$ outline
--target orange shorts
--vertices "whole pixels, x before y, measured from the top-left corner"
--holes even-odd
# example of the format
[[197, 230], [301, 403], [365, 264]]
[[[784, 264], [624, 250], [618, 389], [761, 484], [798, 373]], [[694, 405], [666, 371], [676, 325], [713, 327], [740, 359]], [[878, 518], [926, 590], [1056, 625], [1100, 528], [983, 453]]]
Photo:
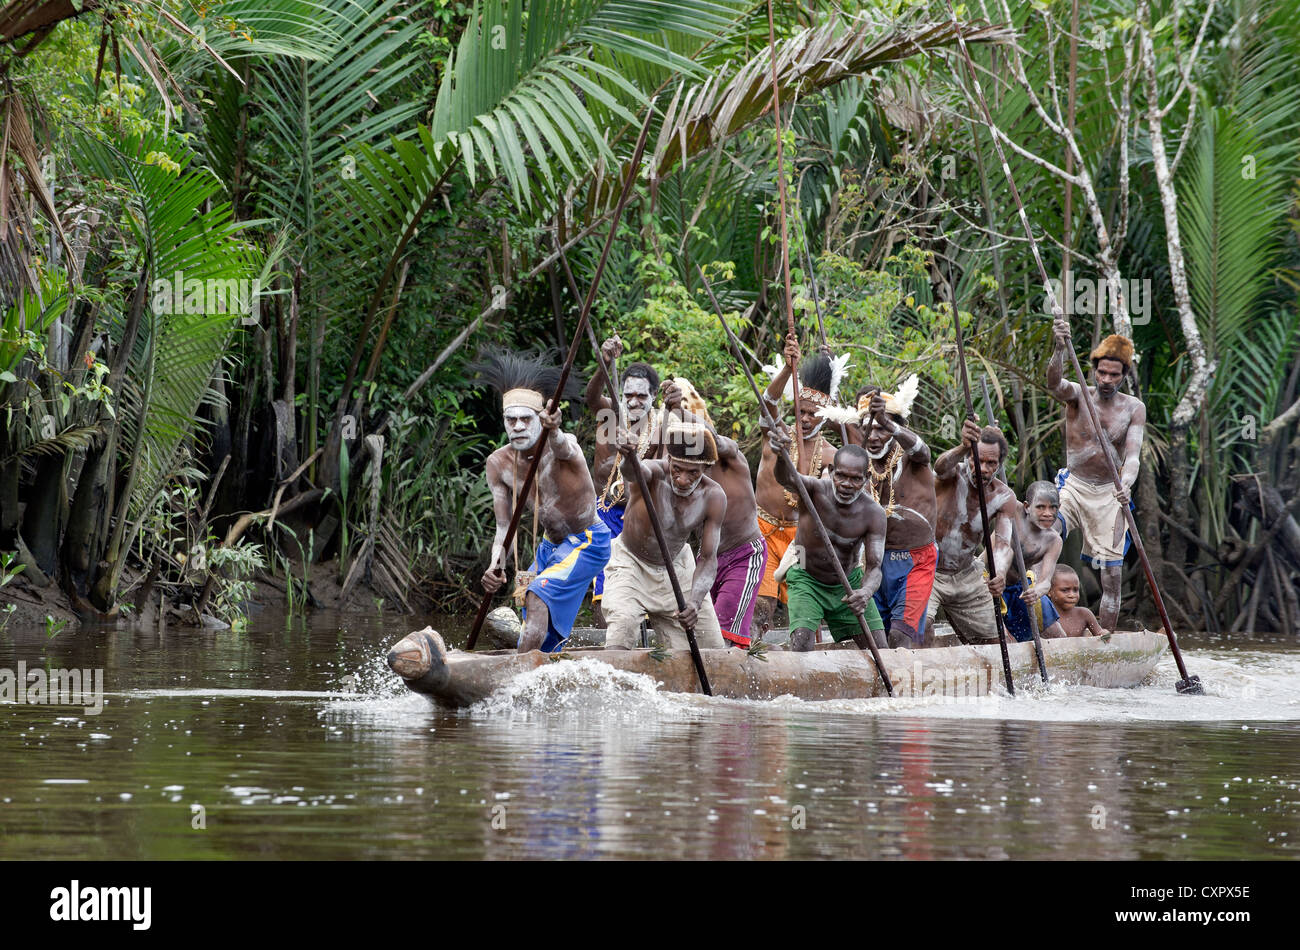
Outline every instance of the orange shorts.
[[763, 576], [757, 592], [758, 596], [776, 598], [782, 603], [788, 603], [787, 585], [782, 581], [779, 585], [773, 576], [785, 552], [796, 536], [797, 525], [783, 526], [768, 520], [760, 512], [758, 519], [760, 530], [767, 547], [768, 554]]

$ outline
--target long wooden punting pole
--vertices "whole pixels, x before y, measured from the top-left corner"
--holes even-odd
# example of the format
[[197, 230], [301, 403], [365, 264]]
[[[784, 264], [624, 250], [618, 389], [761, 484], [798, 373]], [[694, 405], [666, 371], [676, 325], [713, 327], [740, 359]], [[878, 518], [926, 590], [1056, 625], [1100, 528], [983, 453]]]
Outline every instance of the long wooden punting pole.
[[[548, 406], [548, 412], [554, 412], [558, 406], [584, 333], [600, 279], [607, 262], [621, 216], [635, 184], [654, 112], [651, 105], [639, 135], [629, 169], [613, 213], [609, 232], [599, 260], [594, 279], [580, 312], [579, 319], [557, 386]], [[473, 650], [493, 597], [491, 593], [485, 593], [471, 630], [466, 649]], [[518, 499], [527, 499], [546, 445], [540, 444], [528, 469]], [[502, 546], [502, 552], [509, 550], [524, 506], [521, 502], [515, 507]], [[494, 562], [489, 569], [497, 567]]]
[[[989, 577], [996, 570], [990, 525], [985, 495], [984, 482], [979, 458], [978, 441], [971, 448], [971, 465], [973, 478], [976, 486], [982, 525], [983, 540]], [[950, 272], [948, 280], [951, 293], [951, 303], [956, 335], [957, 349], [967, 415], [973, 422], [978, 419], [974, 409], [964, 351], [964, 341], [952, 278]], [[991, 594], [994, 614], [1008, 693], [1014, 696], [1014, 686], [1011, 673], [1005, 627], [1002, 616], [1001, 595]]]
[[[1047, 684], [1049, 679], [1047, 674], [1037, 614], [1033, 605], [1026, 603], [1037, 661], [1043, 683]], [[1022, 588], [1027, 590], [1030, 580], [1026, 568], [1017, 525], [1018, 515], [1011, 520], [1012, 532], [1012, 545], [1015, 565], [1022, 582]], [[996, 425], [995, 419], [988, 387], [988, 379], [985, 375], [981, 381], [988, 425]], [[1005, 481], [1005, 468], [1000, 469]]]
[[[782, 447], [778, 451], [785, 462], [795, 474], [796, 486], [801, 502], [801, 511], [810, 514], [815, 529], [831, 556], [838, 577], [847, 595], [852, 595], [854, 591], [834, 549], [827, 530], [802, 481], [802, 477], [790, 458], [788, 452]], [[732, 343], [733, 350], [752, 388], [766, 425], [775, 431], [775, 421], [768, 410], [755, 379], [741, 356], [738, 338], [728, 324], [703, 269], [699, 268], [703, 284], [726, 334]], [[860, 609], [854, 612], [863, 632], [852, 637], [859, 648], [869, 650], [886, 692], [891, 698], [894, 694], [891, 681], [864, 615]]]
[[[783, 149], [783, 134], [781, 122], [781, 107], [775, 49], [774, 18], [772, 0], [767, 0], [769, 31], [769, 56], [770, 60], [774, 123], [777, 145], [778, 188], [780, 220], [780, 268], [783, 281], [784, 304], [786, 309], [788, 333], [797, 340], [797, 329], [794, 316], [792, 287], [789, 263], [789, 248], [787, 222], [786, 182]], [[797, 455], [803, 457], [803, 444], [800, 388], [796, 361], [790, 359], [790, 372], [796, 423], [795, 431]], [[798, 475], [799, 469], [795, 466], [794, 470]], [[808, 454], [811, 459], [811, 448]]]
[[[669, 549], [662, 525], [652, 501], [641, 465], [640, 457], [635, 460], [634, 475], [638, 490], [645, 505], [647, 515], [660, 550], [664, 565], [679, 611], [685, 611], [686, 601], [679, 580], [672, 565], [673, 556]], [[692, 659], [704, 695], [713, 695], [693, 626], [684, 626]], [[614, 371], [611, 365], [606, 363], [603, 353], [595, 343], [593, 334], [593, 343], [595, 354], [603, 372], [607, 390], [615, 408], [619, 405], [620, 397], [613, 378]], [[561, 249], [560, 257], [566, 276], [575, 295], [577, 287], [565, 254]], [[666, 421], [660, 428], [661, 438], [666, 438]], [[616, 459], [614, 464], [621, 464], [621, 460]]]
[[[1007, 161], [991, 111], [983, 94], [976, 69], [950, 0], [944, 0], [956, 30], [958, 45], [998, 156], [1046, 294], [1054, 318], [1064, 319], [1064, 313], [1052, 287], [1035, 237], [1030, 226], [1025, 208]], [[1181, 679], [1175, 685], [1177, 693], [1202, 694], [1204, 690], [1199, 677], [1190, 675], [1186, 668], [1166, 609], [1134, 518], [1127, 506], [1121, 506], [1127, 525], [1140, 559], [1146, 579], [1161, 618]], [[1072, 343], [1067, 348], [1074, 371], [1079, 380], [1080, 398], [1086, 409], [1095, 434], [1103, 447], [1106, 464], [1116, 489], [1122, 491], [1123, 485]]]

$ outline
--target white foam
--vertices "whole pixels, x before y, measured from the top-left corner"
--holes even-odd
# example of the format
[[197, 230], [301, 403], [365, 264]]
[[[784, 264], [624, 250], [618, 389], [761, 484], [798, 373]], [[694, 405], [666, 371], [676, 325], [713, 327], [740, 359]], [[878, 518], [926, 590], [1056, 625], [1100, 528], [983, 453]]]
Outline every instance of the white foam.
[[595, 659], [584, 659], [550, 663], [516, 677], [492, 695], [469, 708], [468, 713], [474, 717], [490, 717], [529, 718], [534, 715], [551, 715], [558, 711], [599, 711], [603, 716], [642, 715], [649, 713], [659, 718], [694, 718], [702, 714], [695, 703], [678, 702], [679, 697], [659, 692], [660, 684], [648, 675], [619, 670]]

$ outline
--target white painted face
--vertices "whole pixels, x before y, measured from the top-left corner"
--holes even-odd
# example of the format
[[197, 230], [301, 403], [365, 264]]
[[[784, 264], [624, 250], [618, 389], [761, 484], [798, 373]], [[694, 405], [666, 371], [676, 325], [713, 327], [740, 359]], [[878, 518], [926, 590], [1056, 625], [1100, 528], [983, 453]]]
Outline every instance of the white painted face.
[[653, 396], [649, 381], [643, 377], [636, 376], [626, 378], [623, 382], [623, 398], [628, 421], [634, 423], [640, 421], [652, 406]]
[[542, 428], [539, 414], [529, 408], [518, 406], [506, 407], [503, 414], [506, 432], [512, 448], [518, 451], [528, 451], [536, 445], [541, 435]]

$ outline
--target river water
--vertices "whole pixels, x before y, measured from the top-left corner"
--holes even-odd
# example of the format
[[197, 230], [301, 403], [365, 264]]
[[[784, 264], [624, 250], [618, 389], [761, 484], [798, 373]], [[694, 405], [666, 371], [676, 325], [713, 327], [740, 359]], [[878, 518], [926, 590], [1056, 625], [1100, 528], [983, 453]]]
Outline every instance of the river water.
[[[659, 694], [651, 680], [587, 662], [547, 666], [471, 710], [447, 713], [405, 690], [382, 662], [386, 648], [414, 627], [410, 619], [316, 613], [308, 621], [263, 615], [244, 633], [97, 631], [48, 639], [43, 629], [0, 630], [0, 669], [102, 669], [104, 709], [0, 701], [0, 859], [346, 858], [1147, 858], [1295, 858], [1300, 848], [1300, 648], [1292, 641], [1182, 639], [1188, 667], [1206, 683], [1206, 697], [1178, 696], [1173, 663], [1167, 656], [1148, 685], [1132, 690], [1056, 687], [953, 701], [940, 697], [824, 702], [748, 702]], [[565, 690], [578, 677], [588, 689]]]

